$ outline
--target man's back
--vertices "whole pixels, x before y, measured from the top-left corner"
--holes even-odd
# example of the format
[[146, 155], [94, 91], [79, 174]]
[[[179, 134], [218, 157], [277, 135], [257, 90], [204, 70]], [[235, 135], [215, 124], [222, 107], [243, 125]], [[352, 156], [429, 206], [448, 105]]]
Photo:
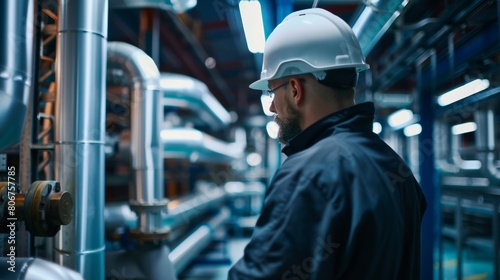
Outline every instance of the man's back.
[[309, 128], [284, 150], [289, 156], [275, 176], [266, 195], [265, 205], [251, 241], [246, 249], [244, 258], [232, 269], [230, 276], [238, 279], [418, 279], [420, 258], [420, 223], [426, 204], [418, 183], [400, 157], [377, 136], [371, 132], [371, 122], [373, 115], [373, 106], [369, 103], [354, 106], [328, 117]]

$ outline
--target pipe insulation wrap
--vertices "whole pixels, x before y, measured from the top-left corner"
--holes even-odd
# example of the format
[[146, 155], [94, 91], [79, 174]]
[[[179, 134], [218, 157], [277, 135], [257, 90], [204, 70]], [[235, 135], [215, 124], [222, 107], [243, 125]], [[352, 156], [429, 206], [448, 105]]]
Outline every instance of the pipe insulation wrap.
[[[132, 167], [134, 171], [135, 179], [133, 189], [132, 202], [149, 206], [164, 199], [163, 164], [163, 151], [160, 137], [161, 123], [163, 116], [163, 107], [160, 101], [159, 84], [160, 73], [154, 61], [142, 50], [129, 44], [120, 42], [109, 42], [108, 47], [108, 74], [113, 76], [113, 70], [119, 70], [129, 83], [125, 86], [131, 87], [131, 149]], [[138, 230], [142, 232], [153, 232], [162, 227], [160, 213], [142, 212], [138, 214]]]
[[30, 96], [32, 74], [33, 56], [33, 52], [34, 0], [17, 0], [15, 1], [0, 1], [0, 100], [0, 150], [4, 149], [20, 141], [28, 108]]
[[55, 258], [58, 263], [78, 271], [86, 279], [104, 279], [104, 169], [105, 101], [105, 77], [107, 45], [108, 0], [89, 0], [85, 1], [69, 0], [60, 0], [58, 16], [57, 64], [56, 80], [58, 91], [56, 103], [55, 146], [55, 179], [61, 183], [63, 190], [70, 192], [74, 199], [74, 219], [57, 234], [54, 243]]

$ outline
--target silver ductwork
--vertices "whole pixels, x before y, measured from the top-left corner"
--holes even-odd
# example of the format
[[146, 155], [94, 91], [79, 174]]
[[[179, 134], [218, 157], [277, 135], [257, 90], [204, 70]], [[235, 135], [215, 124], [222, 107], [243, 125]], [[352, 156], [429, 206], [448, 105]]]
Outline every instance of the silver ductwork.
[[63, 227], [55, 239], [55, 258], [58, 263], [80, 272], [85, 279], [104, 279], [104, 183], [105, 83], [108, 2], [104, 0], [89, 0], [85, 1], [69, 0], [60, 0], [58, 17], [57, 66], [56, 80], [58, 91], [56, 103], [55, 148], [55, 177], [65, 191], [69, 191], [74, 199], [74, 220], [68, 225]]
[[32, 73], [33, 55], [33, 32], [34, 0], [17, 0], [15, 1], [0, 1], [0, 34], [1, 38], [0, 43], [0, 105], [0, 150], [4, 149], [20, 141], [27, 112], [30, 96]]
[[352, 28], [359, 41], [363, 53], [366, 57], [396, 19], [399, 15], [402, 9], [408, 4], [409, 0], [383, 0], [375, 1], [369, 0], [365, 2], [365, 6], [354, 21]]
[[164, 149], [164, 158], [177, 158], [188, 159], [193, 162], [228, 162], [232, 160], [240, 159], [243, 155], [244, 150], [246, 143], [246, 136], [238, 132], [235, 143], [229, 143], [222, 141], [195, 129], [189, 128], [173, 128], [160, 131]]
[[138, 226], [137, 231], [141, 233], [152, 233], [161, 229], [161, 208], [167, 209], [164, 200], [163, 161], [160, 133], [163, 114], [158, 83], [160, 74], [153, 60], [142, 50], [129, 44], [120, 42], [109, 42], [108, 47], [108, 75], [114, 75], [118, 73], [123, 76], [131, 89], [131, 103], [130, 107], [131, 113], [131, 146], [130, 151], [135, 178], [131, 200], [131, 206], [138, 214]]
[[206, 85], [200, 81], [191, 77], [179, 74], [167, 73], [162, 73], [160, 80], [160, 86], [163, 96], [163, 101], [164, 106], [169, 107], [188, 109], [196, 113], [200, 119], [209, 125], [214, 130], [229, 126], [231, 121], [231, 117], [229, 113], [217, 100], [210, 92]]

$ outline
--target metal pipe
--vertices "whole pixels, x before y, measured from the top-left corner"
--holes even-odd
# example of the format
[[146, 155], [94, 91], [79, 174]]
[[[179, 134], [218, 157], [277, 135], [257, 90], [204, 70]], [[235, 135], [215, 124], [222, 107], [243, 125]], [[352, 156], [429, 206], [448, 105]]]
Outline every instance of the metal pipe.
[[189, 109], [198, 114], [200, 119], [208, 124], [214, 130], [228, 126], [231, 121], [231, 117], [229, 113], [211, 93], [205, 84], [198, 80], [191, 77], [179, 74], [169, 73], [161, 73], [160, 84], [163, 97], [163, 106]]
[[110, 0], [110, 8], [114, 9], [135, 8], [133, 9], [142, 8], [151, 8], [169, 11], [172, 10], [178, 13], [181, 13], [196, 6], [197, 0], [180, 1], [160, 0]]
[[494, 112], [490, 104], [490, 107], [487, 112], [486, 115], [487, 128], [486, 132], [487, 136], [487, 145], [488, 151], [486, 160], [486, 164], [489, 177], [496, 180], [500, 180], [500, 171], [495, 163], [495, 144], [496, 146], [495, 139], [496, 135], [495, 130], [495, 117]]
[[228, 162], [242, 157], [245, 147], [243, 139], [238, 139], [240, 142], [229, 143], [219, 140], [198, 130], [190, 128], [173, 128], [169, 129], [161, 130], [161, 136], [164, 147], [164, 154], [165, 158], [186, 158], [193, 162]]
[[494, 111], [490, 108], [486, 109], [480, 109], [474, 112], [474, 118], [477, 125], [477, 129], [475, 133], [476, 138], [475, 142], [478, 159], [480, 160], [483, 174], [492, 182], [500, 180], [500, 171], [496, 165], [495, 158], [495, 151], [496, 147], [495, 138], [495, 126], [494, 117], [495, 119]]
[[144, 233], [151, 233], [162, 228], [160, 211], [151, 211], [146, 208], [157, 205], [166, 207], [166, 203], [163, 203], [164, 195], [163, 170], [163, 154], [160, 136], [161, 124], [163, 113], [159, 95], [159, 86], [158, 82], [160, 74], [153, 60], [142, 50], [129, 44], [120, 42], [109, 42], [108, 47], [108, 74], [116, 70], [124, 75], [131, 84], [131, 147], [132, 167], [134, 171], [135, 181], [134, 192], [130, 203], [136, 206], [135, 210], [138, 214], [138, 231]]
[[399, 15], [401, 10], [406, 6], [409, 0], [381, 0], [374, 3], [371, 1], [365, 1], [365, 6], [353, 23], [353, 30], [360, 43], [361, 48], [364, 55], [367, 56], [389, 28]]
[[451, 154], [450, 141], [451, 143], [449, 129], [447, 123], [439, 122], [435, 124], [435, 129], [438, 137], [435, 137], [435, 145], [436, 163], [436, 167], [442, 172], [446, 174], [457, 174], [460, 172], [460, 168], [448, 160], [451, 158]]
[[70, 224], [62, 228], [55, 240], [55, 257], [57, 262], [81, 273], [85, 279], [104, 279], [104, 220], [103, 216], [104, 200], [104, 181], [105, 83], [108, 1], [100, 0], [78, 1], [74, 0], [59, 0], [57, 55], [57, 65], [56, 80], [58, 91], [56, 106], [55, 145], [55, 177], [65, 191], [69, 191], [74, 198], [74, 219]]
[[8, 273], [8, 277], [1, 279], [13, 279], [22, 280], [39, 279], [64, 280], [83, 280], [82, 275], [75, 271], [45, 260], [37, 258], [17, 258], [13, 262], [16, 267], [15, 271], [8, 271], [10, 264], [10, 258], [0, 258], [0, 276], [4, 276]]
[[32, 75], [33, 53], [33, 30], [34, 4], [33, 0], [19, 0], [15, 1], [0, 1], [0, 67], [0, 104], [2, 104], [0, 110], [0, 151], [20, 141], [27, 113], [30, 96], [30, 91]]
[[[162, 215], [162, 224], [167, 225], [171, 228], [175, 228], [183, 223], [188, 223], [193, 220], [198, 216], [206, 212], [205, 210], [214, 207], [223, 202], [227, 195], [226, 191], [220, 188], [215, 188], [192, 196], [170, 201], [168, 204], [168, 213]], [[105, 226], [107, 232], [123, 226], [134, 227], [137, 225], [137, 215], [131, 211], [129, 206], [126, 204], [111, 204], [106, 205], [104, 214], [105, 218]]]
[[204, 224], [200, 226], [175, 248], [170, 252], [169, 258], [178, 274], [184, 270], [186, 266], [202, 252], [210, 243], [212, 241], [214, 232], [230, 218], [228, 209], [222, 209], [219, 213]]
[[169, 203], [169, 212], [163, 216], [163, 222], [172, 228], [176, 228], [183, 223], [188, 223], [193, 220], [198, 216], [206, 212], [205, 210], [220, 204], [223, 202], [227, 194], [223, 188], [214, 188], [186, 199], [182, 199], [174, 200]]

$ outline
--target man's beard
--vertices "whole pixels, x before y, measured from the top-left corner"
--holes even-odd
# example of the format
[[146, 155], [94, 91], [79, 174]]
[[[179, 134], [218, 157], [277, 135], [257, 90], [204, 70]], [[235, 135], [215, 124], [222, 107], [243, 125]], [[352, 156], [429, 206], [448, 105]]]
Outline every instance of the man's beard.
[[277, 114], [274, 119], [277, 124], [278, 124], [280, 128], [278, 134], [278, 138], [277, 136], [278, 141], [287, 146], [291, 140], [303, 130], [300, 127], [300, 121], [301, 117], [299, 112], [290, 108], [291, 112], [290, 113], [290, 117], [283, 119], [279, 118]]

